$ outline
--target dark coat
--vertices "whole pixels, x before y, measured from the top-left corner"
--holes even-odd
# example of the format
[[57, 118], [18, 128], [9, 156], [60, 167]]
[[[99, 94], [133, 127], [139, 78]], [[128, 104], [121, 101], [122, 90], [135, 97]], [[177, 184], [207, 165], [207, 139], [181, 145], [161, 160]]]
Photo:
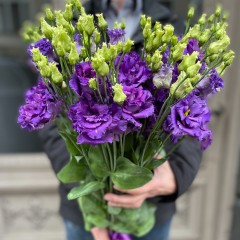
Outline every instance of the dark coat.
[[[170, 220], [175, 212], [175, 200], [187, 190], [192, 183], [198, 171], [201, 160], [201, 152], [198, 144], [191, 139], [184, 139], [178, 149], [170, 157], [169, 162], [175, 176], [177, 184], [177, 193], [171, 196], [157, 197], [149, 200], [157, 204], [157, 224], [161, 224], [168, 220]], [[64, 165], [66, 165], [69, 160], [69, 155], [64, 142], [58, 133], [55, 125], [50, 124], [40, 131], [40, 136], [42, 140], [46, 154], [48, 155], [55, 173], [59, 172]], [[66, 196], [71, 188], [75, 186], [75, 184], [64, 184], [60, 183], [59, 192], [60, 190], [60, 213], [62, 217], [71, 221], [79, 225], [84, 225], [79, 207], [76, 201], [68, 201]], [[180, 26], [178, 22], [172, 18], [169, 10], [161, 4], [159, 0], [143, 0], [143, 13], [152, 17], [153, 21], [160, 21], [165, 23], [170, 22], [176, 25]], [[99, 0], [96, 0], [86, 3], [86, 12], [91, 13], [98, 13], [102, 12], [101, 5]], [[139, 48], [142, 43], [142, 37], [140, 29], [135, 32], [133, 39]]]

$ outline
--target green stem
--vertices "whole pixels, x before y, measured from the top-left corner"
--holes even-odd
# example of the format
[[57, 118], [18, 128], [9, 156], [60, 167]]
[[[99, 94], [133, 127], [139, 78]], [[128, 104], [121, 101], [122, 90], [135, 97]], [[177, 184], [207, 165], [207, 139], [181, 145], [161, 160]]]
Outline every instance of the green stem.
[[114, 157], [113, 166], [113, 170], [114, 172], [116, 168], [117, 156], [117, 150], [116, 141], [113, 141], [113, 151]]

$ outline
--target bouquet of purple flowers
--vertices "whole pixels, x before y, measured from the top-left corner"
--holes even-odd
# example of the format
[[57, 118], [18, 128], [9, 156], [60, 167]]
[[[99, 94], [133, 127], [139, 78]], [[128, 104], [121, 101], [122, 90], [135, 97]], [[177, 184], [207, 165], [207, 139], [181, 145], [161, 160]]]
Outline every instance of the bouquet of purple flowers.
[[[207, 105], [207, 99], [225, 86], [221, 77], [234, 58], [234, 52], [228, 49], [230, 40], [226, 32], [226, 15], [222, 13], [220, 7], [208, 18], [205, 13], [194, 26], [190, 27], [194, 12], [193, 7], [189, 10], [185, 34], [180, 36], [175, 35], [173, 26], [169, 24], [164, 26], [159, 22], [152, 24], [151, 18], [143, 15], [140, 20], [144, 40], [144, 44], [140, 54], [134, 51], [134, 42], [125, 38], [124, 23], [116, 23], [114, 29], [110, 29], [102, 14], [88, 15], [78, 0], [70, 0], [64, 11], [54, 11], [47, 7], [45, 17], [41, 18], [40, 27], [24, 29], [24, 37], [32, 42], [28, 49], [28, 53], [40, 75], [39, 83], [26, 92], [26, 104], [20, 107], [18, 123], [30, 131], [41, 129], [49, 122], [53, 122], [57, 125], [59, 133], [64, 140], [70, 155], [70, 162], [58, 173], [58, 177], [63, 183], [80, 182], [79, 186], [72, 189], [68, 195], [69, 200], [78, 199], [85, 221], [85, 227], [88, 231], [95, 226], [116, 232], [133, 234], [139, 237], [149, 232], [154, 225], [154, 206], [146, 202], [138, 209], [128, 209], [107, 206], [102, 196], [107, 192], [113, 192], [113, 184], [119, 189], [134, 189], [142, 186], [152, 179], [154, 169], [165, 162], [184, 137], [191, 137], [199, 141], [203, 150], [211, 144], [212, 133], [207, 126], [210, 120], [210, 111]], [[164, 149], [169, 140], [173, 142], [171, 150], [165, 153]], [[161, 154], [161, 159], [154, 159], [155, 154]], [[73, 16], [77, 17], [77, 21], [73, 21]]]

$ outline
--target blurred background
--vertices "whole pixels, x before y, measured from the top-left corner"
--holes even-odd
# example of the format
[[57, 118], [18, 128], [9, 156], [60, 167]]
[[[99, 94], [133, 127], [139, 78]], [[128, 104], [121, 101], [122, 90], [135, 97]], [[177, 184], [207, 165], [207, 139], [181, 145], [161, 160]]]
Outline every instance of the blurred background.
[[[24, 92], [36, 82], [36, 76], [29, 66], [26, 53], [26, 45], [18, 34], [24, 20], [35, 20], [45, 3], [49, 3], [56, 9], [62, 8], [65, 0], [0, 0], [0, 240], [64, 240], [64, 228], [58, 213], [59, 199], [57, 189], [58, 184], [40, 144], [36, 133], [29, 133], [20, 129], [16, 122], [17, 118], [19, 105], [23, 103]], [[184, 19], [190, 2], [196, 6], [198, 16], [203, 11], [210, 12], [214, 11], [216, 4], [220, 3], [229, 13], [229, 32], [232, 42], [232, 47], [236, 54], [236, 58], [232, 67], [224, 76], [226, 86], [223, 92], [211, 100], [212, 116], [211, 128], [214, 133], [214, 142], [210, 149], [205, 152], [203, 163], [198, 175], [189, 191], [178, 200], [178, 212], [174, 219], [171, 234], [171, 240], [240, 240], [240, 172], [238, 168], [240, 159], [239, 149], [240, 139], [239, 123], [240, 115], [240, 59], [239, 55], [240, 35], [239, 27], [240, 19], [240, 7], [239, 0], [208, 0], [203, 1], [199, 0], [161, 0], [163, 4], [170, 8], [175, 16]]]

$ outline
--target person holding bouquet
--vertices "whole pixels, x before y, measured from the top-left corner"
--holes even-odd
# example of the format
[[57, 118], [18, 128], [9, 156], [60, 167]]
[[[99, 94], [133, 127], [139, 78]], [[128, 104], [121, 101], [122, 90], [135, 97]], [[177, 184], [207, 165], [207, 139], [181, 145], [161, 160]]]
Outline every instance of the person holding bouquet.
[[[157, 206], [155, 227], [145, 236], [141, 238], [133, 237], [135, 239], [168, 240], [170, 227], [172, 218], [175, 212], [175, 201], [180, 196], [190, 187], [198, 171], [201, 160], [201, 153], [199, 143], [189, 138], [185, 138], [181, 143], [177, 149], [172, 153], [167, 161], [155, 169], [152, 180], [143, 186], [135, 189], [130, 190], [115, 188], [120, 194], [109, 193], [105, 194], [104, 198], [108, 203], [109, 206], [126, 208], [139, 208], [145, 200], [152, 202]], [[90, 0], [85, 5], [86, 12], [92, 14], [103, 13], [108, 23], [108, 28], [113, 28], [115, 21], [125, 20], [126, 24], [125, 33], [126, 31], [125, 39], [132, 38], [135, 43], [135, 51], [140, 52], [143, 45], [143, 38], [141, 28], [139, 24], [140, 16], [144, 14], [152, 17], [153, 22], [160, 21], [165, 24], [173, 21], [172, 13], [157, 0], [94, 0]], [[61, 183], [59, 188], [61, 200], [60, 213], [65, 223], [67, 234], [67, 240], [83, 240], [92, 239], [91, 233], [84, 231], [82, 216], [77, 201], [71, 201], [67, 200], [67, 195], [72, 187], [76, 186], [76, 184], [65, 184]], [[40, 133], [44, 146], [44, 148], [50, 160], [56, 174], [69, 162], [69, 155], [64, 142], [57, 132], [57, 127], [53, 124], [48, 124]], [[91, 231], [95, 240], [109, 240], [108, 230], [94, 227]], [[174, 22], [177, 26], [179, 33], [182, 32], [181, 24]], [[156, 159], [160, 158], [160, 155], [155, 155]], [[170, 144], [167, 148], [172, 148]]]

